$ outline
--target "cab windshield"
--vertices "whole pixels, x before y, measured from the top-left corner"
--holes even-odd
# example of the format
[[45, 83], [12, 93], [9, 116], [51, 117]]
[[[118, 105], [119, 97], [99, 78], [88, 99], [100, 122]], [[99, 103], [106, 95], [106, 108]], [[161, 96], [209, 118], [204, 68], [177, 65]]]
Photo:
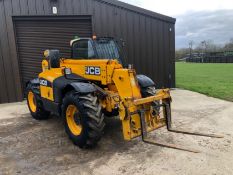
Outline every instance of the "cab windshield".
[[116, 42], [112, 39], [106, 38], [102, 38], [100, 39], [94, 40], [86, 39], [82, 39], [75, 42], [72, 47], [72, 58], [75, 59], [116, 59], [121, 63], [120, 55], [118, 46]]
[[104, 59], [119, 59], [120, 55], [119, 56], [118, 48], [115, 42], [116, 41], [110, 40], [97, 40], [93, 41], [96, 51], [97, 58]]

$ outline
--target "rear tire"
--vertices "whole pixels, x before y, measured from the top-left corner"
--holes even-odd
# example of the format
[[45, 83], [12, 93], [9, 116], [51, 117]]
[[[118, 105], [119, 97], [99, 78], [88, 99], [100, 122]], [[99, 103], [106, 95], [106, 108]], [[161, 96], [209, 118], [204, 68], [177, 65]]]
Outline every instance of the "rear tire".
[[27, 104], [31, 114], [34, 119], [39, 120], [44, 120], [49, 118], [50, 114], [51, 113], [47, 111], [43, 108], [43, 104], [41, 100], [40, 101], [40, 96], [34, 92], [33, 88], [36, 88], [32, 86], [34, 85], [30, 83], [29, 83], [27, 87], [26, 95], [27, 99]]
[[[155, 86], [150, 86], [145, 88], [144, 87], [141, 91], [143, 99], [144, 98], [152, 96], [155, 96], [156, 94], [156, 90]], [[152, 104], [154, 111], [153, 109], [153, 114], [154, 116], [159, 115], [160, 112], [159, 101], [153, 101]]]
[[64, 117], [65, 130], [69, 137], [75, 145], [79, 146], [81, 148], [88, 148], [92, 147], [96, 145], [98, 141], [100, 141], [103, 131], [105, 125], [104, 120], [104, 116], [102, 113], [102, 108], [98, 101], [98, 98], [91, 94], [84, 95], [76, 94], [78, 93], [74, 91], [70, 91], [72, 92], [67, 93], [63, 100], [62, 111], [63, 119]]
[[156, 90], [155, 86], [148, 86], [150, 87], [146, 87], [141, 89], [142, 97], [144, 98], [156, 95]]

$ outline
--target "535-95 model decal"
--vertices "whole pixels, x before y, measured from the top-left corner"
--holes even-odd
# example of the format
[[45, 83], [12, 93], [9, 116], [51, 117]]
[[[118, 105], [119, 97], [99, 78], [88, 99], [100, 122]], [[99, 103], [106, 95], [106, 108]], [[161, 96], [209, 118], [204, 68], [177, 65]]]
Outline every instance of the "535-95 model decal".
[[85, 69], [85, 74], [88, 75], [101, 75], [101, 71], [100, 67], [88, 66], [86, 66]]

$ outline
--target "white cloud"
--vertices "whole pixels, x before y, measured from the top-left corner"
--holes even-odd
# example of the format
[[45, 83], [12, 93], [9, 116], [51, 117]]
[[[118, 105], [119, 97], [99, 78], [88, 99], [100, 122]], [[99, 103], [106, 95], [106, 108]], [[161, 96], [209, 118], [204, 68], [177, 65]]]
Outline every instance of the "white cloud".
[[197, 44], [204, 40], [211, 40], [218, 44], [222, 44], [228, 42], [230, 38], [233, 38], [232, 27], [233, 29], [233, 0], [120, 0], [152, 11], [159, 13], [169, 16], [175, 17], [177, 19], [176, 26], [176, 48], [188, 47], [189, 40], [193, 40]]
[[189, 32], [187, 32], [185, 36], [187, 37], [191, 37], [191, 36], [195, 35], [195, 33]]
[[211, 40], [216, 44], [223, 44], [229, 41], [233, 36], [232, 30], [233, 26], [233, 10], [218, 10], [214, 11], [209, 11], [195, 12], [184, 15], [179, 16], [176, 25], [176, 48], [188, 47], [188, 43], [190, 40], [194, 41], [196, 47], [201, 41], [206, 40]]
[[120, 0], [122, 1], [150, 10], [154, 11], [155, 12], [170, 16], [177, 17], [175, 16], [179, 15], [190, 12], [205, 11], [212, 11], [224, 9], [233, 9], [233, 0]]

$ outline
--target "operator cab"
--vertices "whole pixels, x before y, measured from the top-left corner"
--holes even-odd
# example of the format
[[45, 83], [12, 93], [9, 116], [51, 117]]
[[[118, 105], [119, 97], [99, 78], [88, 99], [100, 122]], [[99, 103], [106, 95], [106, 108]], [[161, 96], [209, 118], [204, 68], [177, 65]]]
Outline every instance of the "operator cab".
[[98, 38], [94, 39], [88, 38], [81, 38], [75, 39], [70, 42], [71, 48], [71, 58], [74, 59], [116, 59], [120, 62], [118, 63], [122, 63], [121, 58], [121, 56], [118, 44], [117, 43], [113, 38], [109, 38], [103, 37], [105, 38]]

